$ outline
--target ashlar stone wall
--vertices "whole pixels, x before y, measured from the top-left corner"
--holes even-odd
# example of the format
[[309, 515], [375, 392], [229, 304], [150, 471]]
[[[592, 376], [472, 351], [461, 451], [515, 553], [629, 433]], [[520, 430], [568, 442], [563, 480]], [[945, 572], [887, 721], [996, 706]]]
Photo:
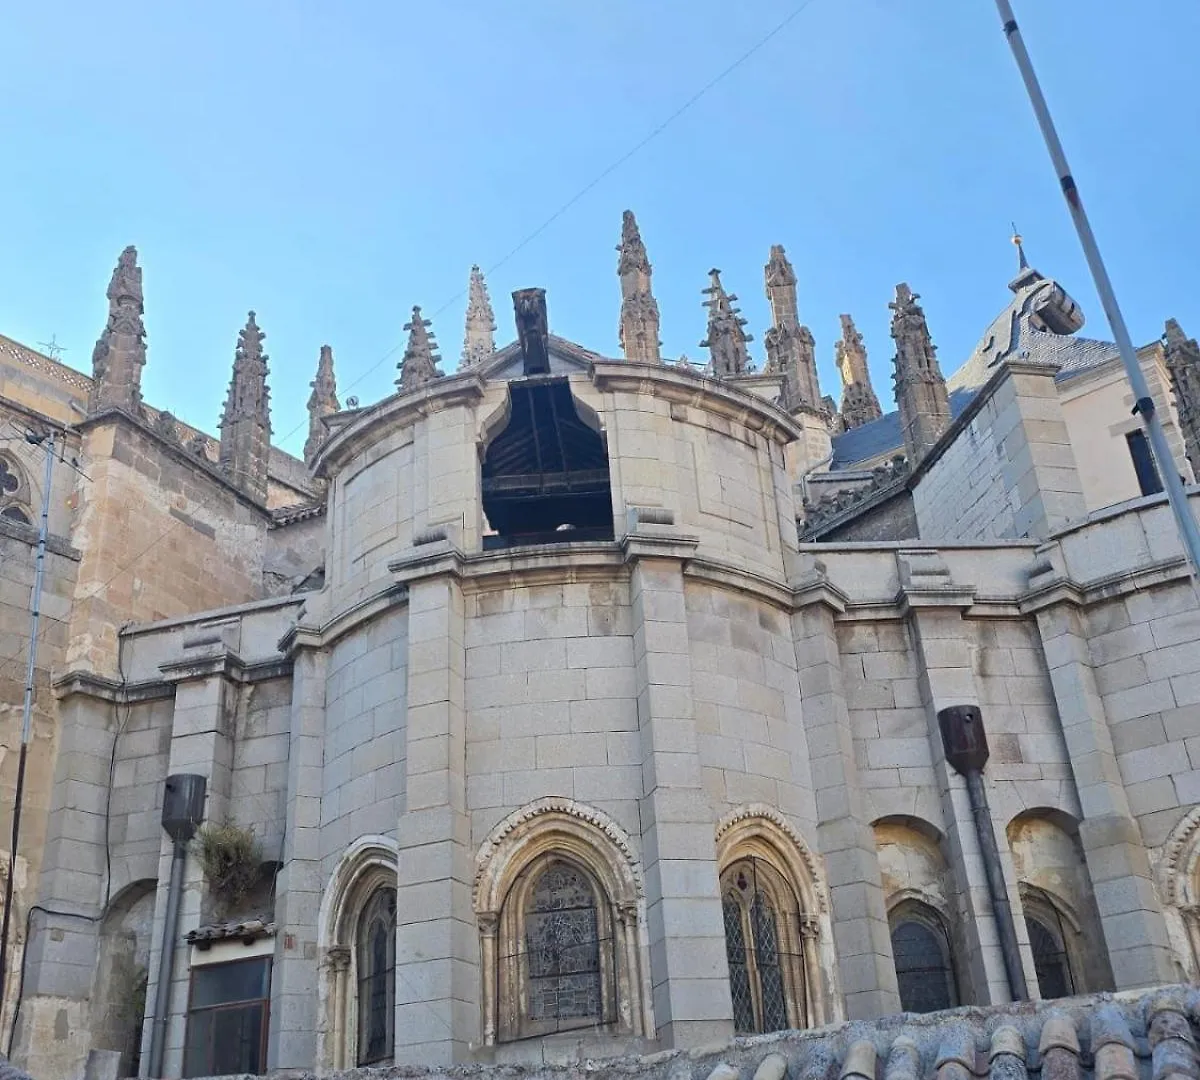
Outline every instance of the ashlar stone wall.
[[1083, 518], [1085, 510], [1081, 483], [1051, 366], [1005, 362], [919, 467], [911, 486], [920, 536], [927, 541], [1043, 538], [1069, 522]]

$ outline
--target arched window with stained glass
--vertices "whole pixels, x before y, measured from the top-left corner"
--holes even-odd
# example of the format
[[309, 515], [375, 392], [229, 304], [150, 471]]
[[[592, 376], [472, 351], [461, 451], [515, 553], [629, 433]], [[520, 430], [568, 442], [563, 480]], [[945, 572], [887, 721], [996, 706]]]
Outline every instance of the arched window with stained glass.
[[735, 860], [721, 875], [723, 917], [735, 1030], [739, 1033], [761, 1033], [807, 1026], [808, 994], [803, 945], [805, 925], [796, 894], [774, 867], [760, 859], [748, 857]]
[[10, 455], [0, 454], [0, 517], [24, 525], [32, 525], [32, 518], [29, 508], [30, 493], [27, 480], [21, 467]]
[[957, 1007], [959, 1001], [949, 934], [941, 915], [932, 907], [919, 901], [907, 900], [894, 907], [889, 915], [892, 950], [902, 1008], [906, 1012], [926, 1013]]
[[358, 985], [358, 1046], [357, 1061], [360, 1066], [392, 1059], [394, 1052], [396, 913], [396, 889], [383, 885], [373, 892], [362, 911], [356, 945], [356, 962]]

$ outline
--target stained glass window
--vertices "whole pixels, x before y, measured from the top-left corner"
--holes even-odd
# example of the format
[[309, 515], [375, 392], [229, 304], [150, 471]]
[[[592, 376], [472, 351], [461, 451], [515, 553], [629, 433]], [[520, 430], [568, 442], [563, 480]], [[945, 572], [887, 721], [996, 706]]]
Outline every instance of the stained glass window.
[[373, 893], [363, 911], [357, 944], [358, 1002], [359, 1036], [358, 1047], [358, 1064], [363, 1065], [390, 1059], [394, 1052], [396, 893], [393, 888], [381, 887]]
[[[787, 887], [775, 871], [750, 859], [735, 864], [721, 877], [724, 888], [723, 912], [726, 947], [735, 1030], [740, 1033], [762, 1033], [789, 1028], [789, 985], [796, 989], [795, 1012], [803, 1017], [803, 958], [799, 950], [799, 905], [789, 904], [790, 911], [780, 906], [780, 897], [789, 896]], [[784, 932], [786, 918], [794, 921], [791, 940]]]
[[553, 862], [542, 872], [527, 903], [525, 923], [525, 939], [528, 969], [528, 1018], [534, 1022], [600, 1019], [603, 1010], [596, 896], [588, 879], [581, 871], [565, 862]]
[[895, 923], [890, 934], [902, 1008], [906, 1012], [926, 1013], [951, 1008], [956, 1006], [948, 940], [932, 918], [906, 917]]
[[1038, 919], [1027, 916], [1026, 923], [1034, 959], [1040, 994], [1044, 1000], [1070, 996], [1074, 992], [1068, 959], [1060, 937]]
[[734, 1012], [735, 1032], [752, 1032], [756, 1029], [749, 977], [746, 947], [742, 923], [742, 905], [735, 896], [725, 899], [723, 907], [727, 955]]
[[780, 961], [775, 911], [764, 893], [758, 892], [750, 909], [752, 931], [754, 938], [756, 964], [760, 985], [762, 1017], [761, 1031], [766, 1032], [787, 1028], [787, 1014]]

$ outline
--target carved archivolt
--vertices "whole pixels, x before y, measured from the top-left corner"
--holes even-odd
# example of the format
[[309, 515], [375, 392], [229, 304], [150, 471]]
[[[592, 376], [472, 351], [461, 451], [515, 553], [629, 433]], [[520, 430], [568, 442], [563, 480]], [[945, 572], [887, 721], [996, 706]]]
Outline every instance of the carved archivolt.
[[547, 797], [536, 801], [509, 815], [492, 830], [477, 854], [473, 901], [480, 936], [481, 996], [485, 1045], [539, 1033], [537, 1018], [529, 1014], [525, 966], [502, 962], [502, 958], [521, 957], [527, 948], [525, 924], [528, 897], [541, 873], [560, 859], [582, 871], [595, 887], [599, 921], [608, 928], [601, 958], [605, 1016], [613, 1015], [613, 1034], [640, 1035], [654, 1030], [641, 952], [640, 903], [644, 890], [630, 836], [605, 812], [567, 798]]
[[1159, 872], [1159, 880], [1164, 900], [1167, 904], [1175, 906], [1191, 906], [1197, 904], [1197, 864], [1200, 859], [1200, 844], [1196, 843], [1200, 831], [1200, 807], [1195, 807], [1177, 824], [1163, 846]]
[[643, 895], [643, 885], [631, 839], [624, 829], [603, 811], [568, 798], [546, 797], [535, 801], [512, 813], [493, 828], [477, 853], [473, 899], [476, 913], [497, 912], [503, 902], [509, 870], [515, 857], [522, 865], [542, 850], [566, 850], [580, 857], [612, 892], [614, 901], [635, 901]]
[[1197, 885], [1200, 874], [1200, 807], [1195, 807], [1179, 821], [1162, 847], [1157, 874], [1159, 890], [1163, 900], [1169, 940], [1183, 979], [1193, 980], [1200, 977], [1200, 892]]
[[801, 891], [801, 899], [808, 911], [828, 912], [828, 898], [820, 865], [800, 833], [779, 811], [765, 804], [754, 803], [739, 807], [725, 816], [717, 823], [716, 836], [719, 860], [723, 866], [733, 850], [752, 844], [756, 840], [767, 845], [785, 864], [782, 868]]
[[323, 1069], [341, 1070], [352, 1067], [358, 1059], [357, 940], [360, 920], [364, 907], [379, 888], [386, 887], [395, 889], [397, 882], [398, 846], [395, 840], [381, 835], [367, 835], [353, 842], [342, 855], [323, 894], [318, 920], [318, 939], [324, 973], [318, 984], [319, 1020], [317, 1035], [318, 1060]]

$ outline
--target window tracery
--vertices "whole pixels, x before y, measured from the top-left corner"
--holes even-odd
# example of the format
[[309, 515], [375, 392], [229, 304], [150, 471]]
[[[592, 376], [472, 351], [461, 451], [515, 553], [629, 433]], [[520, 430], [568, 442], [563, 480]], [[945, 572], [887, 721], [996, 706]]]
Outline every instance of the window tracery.
[[10, 455], [0, 454], [0, 517], [25, 525], [32, 525], [32, 517], [29, 507], [29, 489], [27, 480], [21, 467]]
[[733, 812], [718, 825], [717, 837], [720, 883], [731, 994], [734, 1004], [735, 1029], [740, 1033], [816, 1027], [839, 1017], [836, 1003], [828, 1002], [826, 972], [836, 963], [828, 933], [827, 902], [814, 862], [798, 832], [781, 815], [767, 807], [752, 803]]
[[477, 861], [475, 904], [480, 936], [484, 1041], [488, 1044], [590, 1027], [613, 1034], [638, 1035], [654, 1030], [645, 1003], [638, 925], [641, 890], [627, 835], [605, 814], [569, 800], [552, 798], [537, 801], [499, 824], [482, 846]]
[[794, 893], [776, 870], [752, 857], [736, 861], [722, 873], [723, 911], [735, 1027], [737, 1033], [761, 1033], [808, 1026], [807, 990], [804, 957], [805, 921]]

